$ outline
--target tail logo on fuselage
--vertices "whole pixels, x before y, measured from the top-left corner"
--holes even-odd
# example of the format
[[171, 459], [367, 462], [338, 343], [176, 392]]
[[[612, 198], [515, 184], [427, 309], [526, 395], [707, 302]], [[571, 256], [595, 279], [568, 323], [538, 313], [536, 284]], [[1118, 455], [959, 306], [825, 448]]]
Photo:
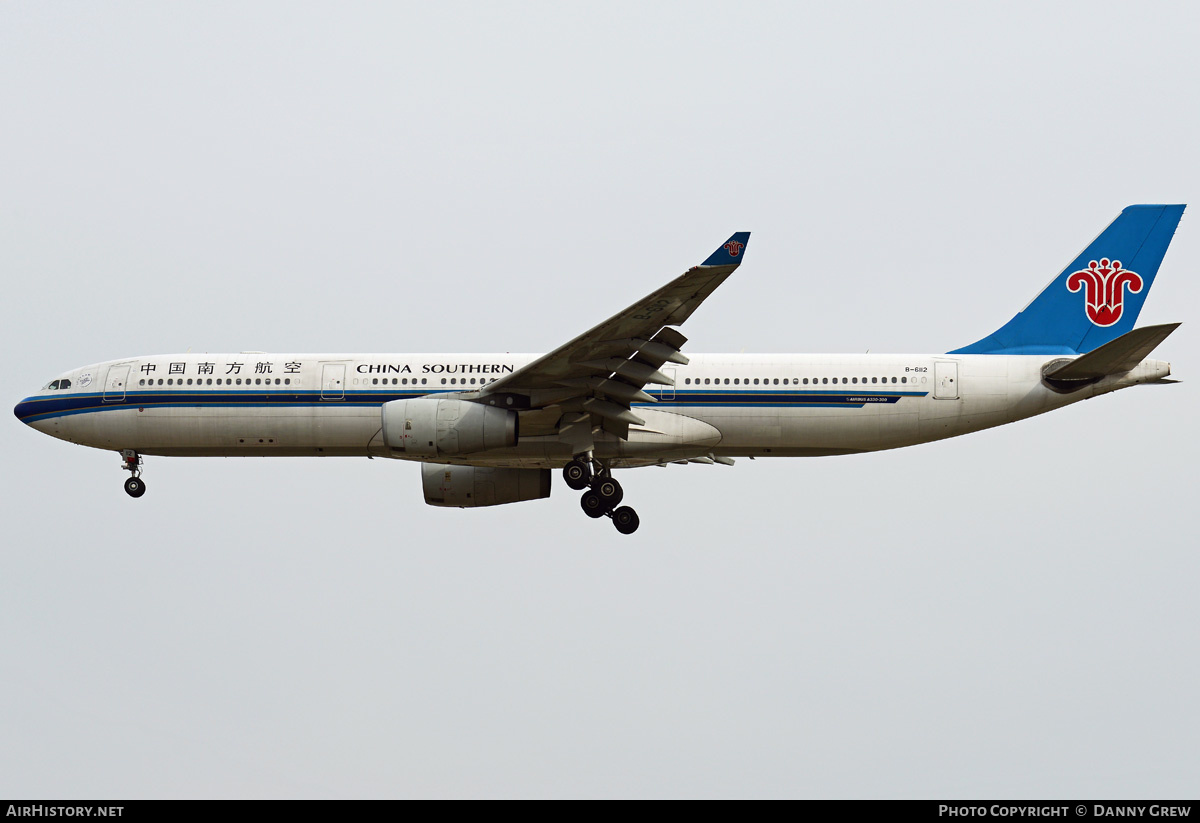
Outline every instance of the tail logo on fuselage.
[[1089, 263], [1087, 269], [1076, 271], [1069, 275], [1066, 284], [1069, 291], [1076, 292], [1085, 287], [1085, 310], [1088, 318], [1093, 324], [1104, 327], [1110, 326], [1119, 321], [1122, 315], [1125, 285], [1132, 294], [1142, 291], [1143, 281], [1138, 274], [1122, 268], [1120, 261], [1101, 258], [1098, 262], [1094, 260]]
[[737, 257], [741, 250], [745, 244], [737, 241], [730, 241], [723, 246], [729, 253], [733, 257]]

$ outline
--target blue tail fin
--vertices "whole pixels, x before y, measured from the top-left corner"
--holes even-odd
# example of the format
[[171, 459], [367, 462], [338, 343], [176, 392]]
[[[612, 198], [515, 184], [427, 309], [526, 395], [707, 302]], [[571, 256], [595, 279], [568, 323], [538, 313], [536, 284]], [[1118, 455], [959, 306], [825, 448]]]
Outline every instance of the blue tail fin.
[[1184, 210], [1185, 205], [1131, 205], [1125, 210], [1057, 276], [1030, 304], [996, 332], [950, 354], [1082, 354], [1092, 350], [1132, 330]]

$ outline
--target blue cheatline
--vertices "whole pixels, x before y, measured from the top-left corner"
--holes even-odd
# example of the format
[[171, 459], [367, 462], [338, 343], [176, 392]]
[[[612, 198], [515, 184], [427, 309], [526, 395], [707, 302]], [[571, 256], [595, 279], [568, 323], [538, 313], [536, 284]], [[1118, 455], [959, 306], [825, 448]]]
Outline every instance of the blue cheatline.
[[[1128, 207], [1053, 280], [1029, 305], [998, 330], [975, 343], [949, 352], [953, 354], [1081, 354], [1092, 350], [1132, 330], [1184, 210], [1182, 205], [1133, 205]], [[993, 256], [999, 266], [1020, 271], [1020, 251], [1011, 249]]]
[[[301, 390], [273, 391], [130, 391], [120, 400], [105, 400], [102, 393], [88, 393], [30, 397], [18, 404], [14, 411], [19, 420], [26, 423], [78, 414], [136, 409], [189, 408], [310, 407], [377, 407], [391, 400], [424, 397], [441, 392], [383, 390], [347, 391], [337, 399], [322, 399], [320, 390]], [[837, 390], [742, 391], [712, 390], [677, 391], [674, 398], [651, 404], [633, 404], [650, 408], [676, 408], [688, 406], [782, 408], [860, 408], [872, 404], [893, 404], [906, 397], [924, 397], [928, 392], [912, 390], [873, 390], [865, 388], [855, 391], [848, 388]]]

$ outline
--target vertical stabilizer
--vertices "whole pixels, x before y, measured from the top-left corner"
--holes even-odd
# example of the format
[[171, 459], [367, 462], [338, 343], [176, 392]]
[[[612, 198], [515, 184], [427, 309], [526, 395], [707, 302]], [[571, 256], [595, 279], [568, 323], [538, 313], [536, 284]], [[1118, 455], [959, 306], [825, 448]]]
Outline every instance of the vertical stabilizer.
[[1134, 325], [1183, 212], [1185, 205], [1130, 205], [1052, 281], [1025, 309], [994, 333], [951, 354], [1078, 354], [1088, 352], [1129, 332]]

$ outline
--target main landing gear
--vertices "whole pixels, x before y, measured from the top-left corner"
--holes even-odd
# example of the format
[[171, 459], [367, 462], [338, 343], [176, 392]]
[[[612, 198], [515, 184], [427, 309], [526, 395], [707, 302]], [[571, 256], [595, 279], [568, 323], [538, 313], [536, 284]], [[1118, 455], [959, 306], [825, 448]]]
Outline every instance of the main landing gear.
[[[616, 529], [623, 534], [630, 534], [637, 530], [640, 520], [634, 509], [628, 506], [619, 506], [623, 498], [623, 491], [619, 483], [611, 477], [611, 471], [596, 460], [585, 456], [575, 458], [563, 468], [563, 476], [567, 485], [574, 490], [589, 489], [581, 497], [581, 506], [585, 514], [591, 518], [610, 517]], [[592, 465], [598, 466], [598, 470], [593, 473]]]
[[122, 450], [122, 468], [130, 472], [132, 476], [124, 482], [125, 493], [134, 498], [139, 498], [145, 493], [146, 485], [140, 478], [142, 458], [135, 450]]

